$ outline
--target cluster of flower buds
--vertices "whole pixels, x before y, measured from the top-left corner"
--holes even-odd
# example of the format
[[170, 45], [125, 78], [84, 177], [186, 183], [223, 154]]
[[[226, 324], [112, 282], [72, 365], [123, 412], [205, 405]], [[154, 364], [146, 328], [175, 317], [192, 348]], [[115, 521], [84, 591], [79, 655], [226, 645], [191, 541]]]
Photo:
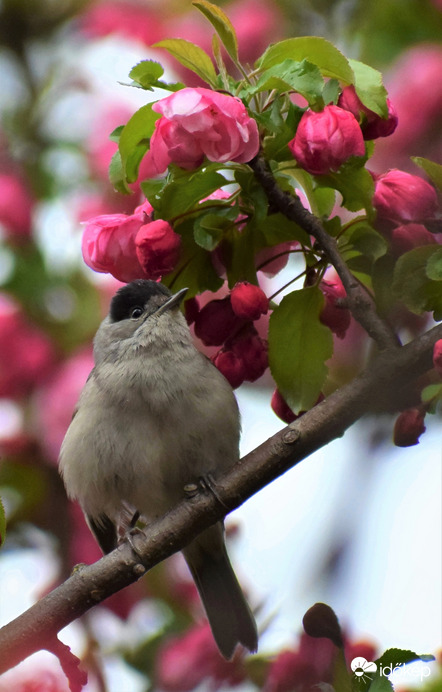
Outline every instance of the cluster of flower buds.
[[260, 287], [253, 285], [248, 282], [238, 282], [226, 298], [212, 300], [203, 307], [194, 318], [195, 335], [207, 346], [223, 346], [212, 358], [212, 361], [229, 382], [233, 388], [237, 388], [245, 381], [253, 382], [263, 375], [268, 366], [267, 342], [260, 337], [253, 323], [268, 311], [268, 299]]
[[383, 118], [366, 107], [360, 100], [357, 94], [354, 86], [351, 85], [344, 88], [338, 100], [338, 106], [352, 113], [360, 125], [365, 140], [370, 140], [391, 135], [395, 130], [398, 123], [398, 119], [395, 108], [389, 99], [387, 99], [388, 116]]

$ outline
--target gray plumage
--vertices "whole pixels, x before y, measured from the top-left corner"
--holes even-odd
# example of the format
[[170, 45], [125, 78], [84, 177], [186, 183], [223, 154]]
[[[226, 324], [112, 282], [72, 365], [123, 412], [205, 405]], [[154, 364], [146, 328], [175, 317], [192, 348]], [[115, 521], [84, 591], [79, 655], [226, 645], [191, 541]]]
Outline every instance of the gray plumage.
[[[94, 340], [94, 367], [82, 392], [72, 421], [62, 445], [60, 456], [60, 469], [69, 497], [78, 500], [103, 551], [108, 552], [117, 546], [117, 530], [126, 507], [139, 512], [148, 521], [161, 516], [185, 496], [184, 487], [210, 475], [214, 479], [238, 461], [240, 428], [238, 407], [230, 385], [209, 360], [194, 347], [188, 327], [179, 309], [185, 290], [173, 296], [167, 288], [157, 282], [140, 280], [122, 287], [113, 298], [109, 314], [101, 324]], [[214, 637], [222, 654], [227, 658], [231, 657], [238, 642], [253, 652], [257, 647], [256, 624], [232, 569], [224, 546], [223, 525], [219, 523], [205, 531], [183, 550], [207, 613]]]

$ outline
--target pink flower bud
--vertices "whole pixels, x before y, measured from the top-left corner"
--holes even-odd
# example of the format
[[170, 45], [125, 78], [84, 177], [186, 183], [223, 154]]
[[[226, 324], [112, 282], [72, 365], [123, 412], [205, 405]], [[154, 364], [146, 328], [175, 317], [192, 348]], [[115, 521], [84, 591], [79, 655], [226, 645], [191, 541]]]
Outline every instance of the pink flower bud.
[[230, 297], [222, 299], [217, 299], [209, 302], [201, 309], [196, 318], [195, 323], [195, 335], [207, 346], [219, 346], [241, 326], [243, 322], [233, 311], [231, 304]]
[[259, 136], [256, 122], [248, 115], [244, 105], [238, 98], [203, 88], [192, 88], [188, 87], [174, 93], [167, 97], [156, 102], [153, 106], [154, 111], [161, 113], [163, 117], [156, 121], [155, 128], [145, 160], [144, 174], [148, 177], [154, 177], [165, 172], [169, 163], [174, 163], [182, 168], [191, 170], [198, 167], [206, 157], [209, 161], [225, 162], [230, 161], [247, 162], [257, 154], [259, 149]]
[[233, 351], [221, 349], [211, 359], [213, 363], [228, 381], [234, 390], [244, 382], [245, 376], [243, 363], [241, 360]]
[[351, 85], [344, 88], [338, 100], [338, 106], [352, 113], [361, 126], [364, 139], [369, 140], [388, 136], [394, 132], [397, 126], [398, 120], [396, 112], [389, 98], [387, 99], [388, 113], [388, 118], [383, 118], [366, 107], [360, 100], [356, 93], [354, 86]]
[[395, 223], [421, 221], [434, 218], [438, 207], [436, 191], [428, 182], [419, 177], [397, 169], [392, 169], [377, 178], [375, 182], [375, 191], [373, 199], [373, 204], [377, 212], [377, 218], [381, 221], [387, 220]]
[[324, 295], [325, 300], [323, 308], [320, 315], [320, 321], [331, 329], [332, 332], [342, 339], [344, 338], [351, 322], [351, 314], [348, 309], [339, 305], [338, 301], [346, 297], [346, 292], [339, 278], [337, 276], [331, 281], [322, 280], [320, 284], [320, 289]]
[[321, 112], [305, 111], [300, 121], [294, 138], [288, 145], [299, 165], [312, 174], [319, 175], [338, 170], [342, 164], [352, 156], [365, 156], [365, 147], [362, 132], [355, 117], [348, 111], [333, 105], [328, 105]]
[[283, 421], [288, 424], [296, 420], [298, 417], [290, 408], [283, 397], [279, 390], [275, 389], [272, 396], [271, 401], [271, 407], [275, 414]]
[[425, 412], [419, 408], [412, 408], [401, 412], [396, 421], [394, 427], [393, 441], [396, 446], [403, 447], [413, 446], [418, 444], [420, 435], [426, 430], [424, 423]]
[[437, 243], [434, 235], [427, 230], [426, 227], [420, 224], [412, 223], [404, 224], [393, 229], [390, 236], [392, 253], [397, 256], [409, 251], [417, 247]]
[[230, 297], [233, 310], [236, 315], [247, 320], [256, 320], [262, 315], [268, 313], [268, 300], [264, 292], [260, 287], [246, 282], [239, 282], [232, 289]]
[[175, 233], [169, 223], [163, 220], [156, 220], [141, 226], [135, 238], [136, 254], [139, 262], [148, 278], [155, 280], [172, 271], [178, 261], [181, 239], [179, 235]]
[[433, 365], [439, 375], [442, 376], [442, 338], [435, 343], [433, 351]]

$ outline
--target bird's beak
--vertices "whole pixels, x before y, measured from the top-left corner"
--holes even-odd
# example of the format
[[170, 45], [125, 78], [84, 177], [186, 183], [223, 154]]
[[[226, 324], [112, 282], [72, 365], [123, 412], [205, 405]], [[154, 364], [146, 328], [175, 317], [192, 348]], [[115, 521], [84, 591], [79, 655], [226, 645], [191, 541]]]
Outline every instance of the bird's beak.
[[180, 306], [181, 303], [189, 288], [183, 288], [175, 294], [171, 296], [168, 300], [159, 307], [155, 314], [159, 315], [170, 309], [172, 309]]

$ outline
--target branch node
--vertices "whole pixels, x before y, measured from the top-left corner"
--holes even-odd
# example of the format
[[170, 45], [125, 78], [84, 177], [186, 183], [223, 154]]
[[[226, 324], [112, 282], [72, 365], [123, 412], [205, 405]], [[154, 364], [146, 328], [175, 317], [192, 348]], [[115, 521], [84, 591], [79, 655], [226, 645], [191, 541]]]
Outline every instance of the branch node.
[[299, 440], [301, 436], [301, 434], [298, 428], [292, 428], [289, 426], [287, 430], [284, 433], [282, 438], [284, 443], [287, 444], [293, 444]]

